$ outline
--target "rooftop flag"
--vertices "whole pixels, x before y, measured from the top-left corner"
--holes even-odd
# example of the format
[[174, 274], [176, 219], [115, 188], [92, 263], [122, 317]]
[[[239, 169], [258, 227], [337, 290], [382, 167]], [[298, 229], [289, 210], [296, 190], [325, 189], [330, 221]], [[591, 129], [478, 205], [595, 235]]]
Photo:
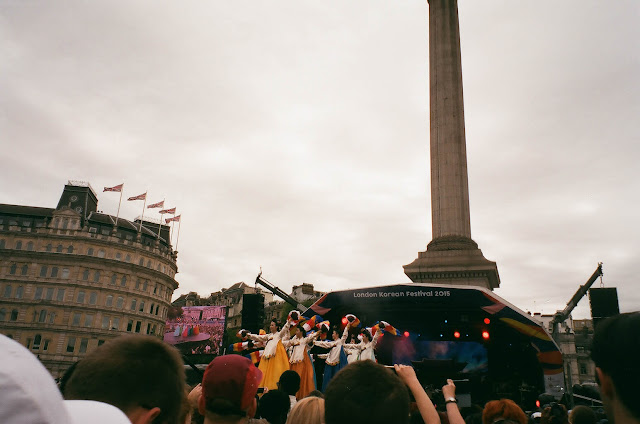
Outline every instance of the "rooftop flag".
[[123, 186], [124, 185], [122, 182], [122, 184], [114, 186], [115, 187], [104, 187], [103, 193], [104, 192], [122, 192]]
[[[147, 208], [160, 208], [164, 207], [164, 199], [163, 201], [152, 204], [147, 206]], [[130, 198], [129, 200], [131, 200]]]
[[137, 196], [130, 197], [126, 200], [130, 201], [141, 200], [146, 200], [146, 196], [147, 194], [146, 192]]
[[161, 214], [165, 214], [166, 213], [171, 214], [175, 214], [176, 210], [176, 207], [169, 209], [164, 209], [158, 212]]

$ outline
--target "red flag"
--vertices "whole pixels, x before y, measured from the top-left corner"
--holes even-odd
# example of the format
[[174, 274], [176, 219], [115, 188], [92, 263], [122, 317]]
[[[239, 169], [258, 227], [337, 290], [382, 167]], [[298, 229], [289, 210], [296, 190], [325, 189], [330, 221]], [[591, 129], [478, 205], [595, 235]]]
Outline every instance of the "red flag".
[[164, 207], [164, 199], [163, 201], [149, 205], [148, 204], [147, 208], [160, 208]]
[[130, 201], [141, 200], [145, 200], [146, 198], [146, 194], [148, 193], [144, 192], [146, 193], [140, 194], [141, 195], [131, 197], [126, 200]]
[[122, 184], [112, 187], [104, 187], [103, 193], [104, 192], [121, 192], [124, 184]]
[[175, 214], [176, 210], [176, 207], [170, 209], [166, 209], [159, 211], [160, 214], [164, 214], [166, 213], [171, 214]]

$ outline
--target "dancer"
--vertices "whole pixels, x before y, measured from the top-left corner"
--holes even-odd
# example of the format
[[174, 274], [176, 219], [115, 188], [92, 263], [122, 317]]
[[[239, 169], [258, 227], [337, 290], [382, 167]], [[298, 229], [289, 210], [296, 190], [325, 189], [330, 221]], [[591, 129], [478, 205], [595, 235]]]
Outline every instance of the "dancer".
[[323, 393], [332, 377], [345, 366], [348, 364], [347, 357], [343, 348], [343, 345], [346, 341], [349, 330], [349, 324], [345, 328], [341, 338], [340, 339], [339, 330], [336, 326], [332, 326], [332, 341], [315, 341], [314, 344], [319, 347], [332, 349], [328, 353], [326, 358], [322, 386]]
[[362, 336], [361, 342], [357, 344], [344, 344], [345, 349], [354, 349], [359, 351], [359, 360], [365, 360], [369, 359], [377, 362], [375, 357], [374, 350], [381, 332], [380, 330], [376, 331], [372, 338], [372, 336], [369, 330], [365, 328], [361, 330], [360, 336]]
[[308, 344], [313, 342], [318, 336], [320, 332], [314, 332], [308, 335], [304, 328], [297, 326], [295, 336], [289, 340], [284, 341], [283, 343], [293, 348], [289, 361], [290, 365], [290, 369], [295, 371], [299, 374], [301, 379], [300, 388], [296, 395], [298, 400], [307, 396], [311, 391], [316, 389], [314, 371], [308, 351]]
[[358, 341], [355, 334], [351, 335], [349, 343], [343, 345], [343, 349], [345, 353], [347, 356], [347, 363], [350, 364], [359, 360], [360, 352], [360, 350], [355, 348], [350, 348], [347, 346], [351, 345], [355, 345], [359, 342]]
[[259, 387], [271, 390], [277, 389], [277, 383], [282, 373], [289, 369], [289, 362], [282, 341], [287, 341], [290, 337], [290, 321], [288, 321], [281, 329], [277, 320], [274, 319], [270, 321], [269, 334], [260, 335], [243, 331], [242, 336], [256, 342], [266, 343], [264, 351], [260, 359], [259, 369], [262, 371], [263, 376], [261, 381]]

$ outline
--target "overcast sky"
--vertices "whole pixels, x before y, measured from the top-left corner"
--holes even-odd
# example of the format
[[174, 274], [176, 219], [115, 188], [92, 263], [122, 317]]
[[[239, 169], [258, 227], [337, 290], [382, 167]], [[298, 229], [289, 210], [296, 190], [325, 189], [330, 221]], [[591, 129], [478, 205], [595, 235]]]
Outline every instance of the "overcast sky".
[[[98, 193], [100, 210], [116, 215], [118, 194], [102, 192], [103, 187], [125, 183], [124, 198], [148, 191], [150, 202], [166, 199], [165, 207], [176, 206], [181, 217], [176, 295], [196, 290], [202, 296], [241, 281], [252, 284], [261, 267], [265, 278], [286, 291], [305, 281], [324, 291], [411, 282], [402, 271], [431, 240], [429, 184], [428, 9], [427, 0], [201, 1], [40, 1], [0, 0], [0, 138], [3, 160], [0, 169], [0, 203], [55, 207], [67, 180], [88, 181]], [[640, 1], [565, 0], [561, 1], [459, 0], [472, 234], [486, 258], [497, 262], [502, 284], [496, 293], [523, 309], [547, 313], [560, 309], [603, 261], [605, 287], [617, 287], [622, 311], [639, 310], [640, 208]], [[123, 202], [120, 216], [132, 220], [141, 213], [141, 202]], [[574, 318], [590, 315], [586, 297], [575, 311]]]

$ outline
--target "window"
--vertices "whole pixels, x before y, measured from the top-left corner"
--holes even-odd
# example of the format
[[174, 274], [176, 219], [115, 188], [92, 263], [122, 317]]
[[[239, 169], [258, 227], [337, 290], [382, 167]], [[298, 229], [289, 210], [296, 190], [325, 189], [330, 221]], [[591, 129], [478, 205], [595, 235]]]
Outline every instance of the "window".
[[41, 287], [37, 287], [35, 291], [34, 300], [40, 300], [42, 297], [43, 292], [43, 288]]
[[47, 351], [48, 349], [48, 348], [50, 341], [51, 340], [47, 339], [44, 341], [43, 350], [43, 351]]
[[46, 247], [46, 251], [48, 252], [52, 252], [52, 245], [50, 242]]
[[55, 288], [48, 288], [46, 289], [45, 300], [49, 300], [49, 301], [53, 299], [54, 289]]
[[6, 320], [6, 310], [4, 308], [0, 308], [0, 322], [2, 322]]
[[[4, 249], [5, 247], [5, 241], [4, 239], [0, 239], [0, 249]], [[0, 223], [1, 225], [1, 220]]]
[[151, 261], [149, 260], [147, 260], [147, 267], [149, 268], [153, 267], [151, 265]]
[[141, 257], [139, 260], [139, 265], [142, 266], [144, 265], [144, 258]]
[[104, 344], [105, 340], [98, 340], [98, 346], [102, 346], [100, 345]]
[[15, 298], [17, 299], [21, 299], [23, 296], [23, 286], [18, 286], [15, 293]]
[[158, 284], [155, 284], [153, 292], [153, 294], [157, 294], [158, 288]]
[[42, 266], [40, 272], [40, 277], [46, 277], [48, 271], [48, 267], [46, 266]]
[[50, 324], [54, 324], [55, 323], [56, 313], [54, 312], [50, 312], [49, 315], [49, 322]]
[[17, 266], [16, 264], [12, 264], [10, 268], [10, 273], [11, 275], [15, 275], [17, 270]]
[[119, 261], [122, 259], [122, 254], [119, 252], [117, 252], [115, 256], [115, 259]]
[[127, 254], [125, 258], [125, 262], [129, 263], [130, 261], [131, 263], [131, 255], [129, 254]]
[[587, 368], [586, 364], [582, 363], [580, 364], [579, 365], [579, 372], [582, 376], [583, 375], [587, 374]]
[[124, 305], [124, 298], [120, 296], [117, 299], [116, 303], [116, 307], [120, 309], [122, 309]]
[[145, 301], [141, 301], [139, 305], [139, 312], [144, 312]]
[[157, 328], [156, 324], [154, 324], [151, 331], [151, 334], [156, 334], [156, 328]]
[[17, 241], [16, 244], [15, 249], [17, 250], [21, 250], [22, 248], [22, 241]]
[[68, 268], [63, 268], [61, 278], [64, 279], [70, 278], [69, 277], [70, 272]]
[[131, 304], [131, 308], [129, 308], [133, 311], [137, 310], [136, 309], [136, 304], [137, 300], [136, 299], [132, 299]]
[[6, 285], [3, 293], [3, 297], [8, 298], [10, 298], [11, 297], [12, 289], [11, 285], [9, 284], [7, 285]]
[[51, 275], [49, 276], [53, 277], [57, 277], [58, 273], [58, 268], [56, 267], [52, 267], [51, 271]]
[[27, 266], [26, 264], [22, 266], [21, 271], [21, 275], [25, 276], [26, 275], [28, 274], [28, 264]]
[[72, 254], [74, 250], [73, 246], [71, 244], [67, 249], [67, 253]]
[[63, 249], [63, 246], [60, 244], [59, 244], [56, 249], [57, 254], [58, 253], [62, 253]]
[[159, 305], [156, 305], [155, 311], [155, 315], [158, 315], [159, 309]]
[[29, 251], [33, 251], [34, 249], [34, 245], [32, 241], [29, 241], [27, 244], [27, 250]]
[[113, 330], [119, 330], [119, 317], [114, 317], [112, 321], [111, 328]]
[[115, 285], [117, 280], [117, 275], [115, 274], [113, 274], [111, 278], [110, 284], [113, 285]]
[[150, 306], [149, 314], [153, 314], [154, 306], [154, 305], [152, 302]]
[[106, 297], [105, 306], [111, 307], [113, 303], [113, 296], [111, 295], [109, 295]]
[[66, 349], [66, 352], [73, 353], [75, 349], [76, 340], [75, 337], [69, 337]]
[[87, 253], [88, 256], [93, 256], [94, 252], [94, 249], [92, 248], [88, 248]]
[[65, 289], [58, 288], [57, 296], [56, 300], [61, 302], [64, 301], [65, 293]]
[[95, 271], [94, 276], [94, 282], [98, 283], [100, 280], [100, 273], [99, 271]]
[[89, 277], [89, 271], [90, 270], [86, 269], [83, 271], [82, 278], [85, 281], [87, 281]]
[[72, 321], [72, 325], [75, 326], [79, 326], [80, 324], [81, 318], [81, 314], [79, 313], [74, 313], [73, 316]]
[[84, 323], [84, 327], [91, 327], [93, 324], [93, 315], [91, 314], [86, 314], [85, 317]]
[[89, 304], [91, 305], [95, 305], [97, 302], [97, 294], [96, 292], [92, 292], [90, 293]]
[[105, 251], [102, 249], [101, 248], [98, 252], [98, 257], [100, 258], [104, 258], [105, 256]]
[[19, 312], [17, 309], [12, 310], [10, 320], [11, 321], [17, 321]]
[[141, 326], [141, 321], [137, 321], [136, 323], [135, 332], [138, 333], [140, 332]]
[[145, 279], [142, 290], [146, 292], [148, 289], [148, 281], [146, 280]]
[[133, 326], [133, 322], [132, 320], [128, 320], [127, 325], [127, 327], [126, 331], [131, 332]]
[[45, 310], [41, 310], [38, 317], [38, 322], [42, 323], [46, 322], [47, 311]]
[[127, 279], [126, 276], [123, 275], [121, 278], [120, 283], [121, 286], [124, 287], [125, 287], [127, 283]]
[[146, 334], [150, 334], [151, 326], [150, 322], [149, 324], [148, 322], [146, 330]]
[[82, 337], [81, 342], [79, 349], [79, 353], [86, 353], [87, 349], [88, 342], [88, 338], [83, 338]]
[[140, 287], [141, 280], [138, 278], [135, 284], [135, 289], [139, 289]]
[[34, 338], [32, 349], [35, 350], [39, 349], [42, 341], [42, 337], [40, 334], [36, 334]]
[[85, 292], [83, 291], [79, 291], [77, 295], [77, 300], [76, 298], [77, 303], [84, 303], [85, 301]]
[[63, 229], [67, 229], [68, 227], [69, 222], [68, 218], [64, 218], [63, 221], [62, 229], [63, 227]]
[[109, 322], [110, 320], [108, 316], [103, 316], [102, 321], [102, 329], [108, 329], [109, 327]]

